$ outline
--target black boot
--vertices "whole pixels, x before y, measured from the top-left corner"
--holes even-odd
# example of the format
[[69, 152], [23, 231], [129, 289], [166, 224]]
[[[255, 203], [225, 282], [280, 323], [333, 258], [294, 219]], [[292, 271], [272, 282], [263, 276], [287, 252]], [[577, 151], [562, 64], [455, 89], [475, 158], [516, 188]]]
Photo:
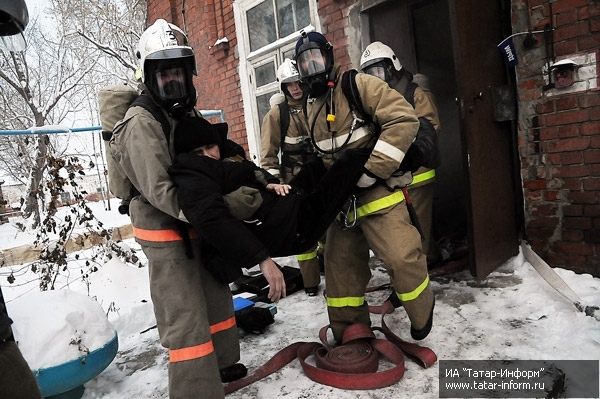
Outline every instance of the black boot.
[[389, 297], [385, 300], [388, 301], [390, 301], [394, 307], [395, 308], [397, 308], [402, 307], [402, 303], [399, 298], [395, 291], [396, 290], [393, 290]]
[[427, 321], [427, 322], [423, 328], [419, 330], [413, 328], [412, 324], [411, 326], [411, 337], [416, 340], [422, 340], [428, 336], [432, 328], [433, 312], [435, 305], [435, 299], [434, 297], [433, 301], [430, 315]]
[[233, 365], [222, 369], [220, 369], [220, 373], [221, 381], [224, 383], [235, 381], [241, 379], [247, 375], [247, 370], [246, 366], [240, 363], [237, 363]]

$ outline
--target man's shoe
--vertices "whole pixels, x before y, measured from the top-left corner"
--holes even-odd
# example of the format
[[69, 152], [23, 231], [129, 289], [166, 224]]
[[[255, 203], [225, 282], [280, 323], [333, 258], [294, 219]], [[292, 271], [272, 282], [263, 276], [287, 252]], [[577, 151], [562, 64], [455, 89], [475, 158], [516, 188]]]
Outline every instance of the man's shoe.
[[427, 321], [427, 322], [423, 328], [419, 330], [413, 328], [412, 324], [411, 327], [411, 337], [415, 340], [422, 340], [428, 336], [431, 330], [432, 326], [433, 316], [433, 312], [435, 305], [435, 298], [434, 298], [432, 306], [430, 315]]
[[394, 308], [397, 308], [402, 307], [402, 303], [399, 298], [394, 289], [392, 292], [388, 298], [385, 300], [391, 302]]
[[305, 293], [309, 296], [316, 296], [318, 292], [318, 286], [314, 286], [316, 287], [311, 287], [305, 288]]
[[220, 373], [221, 381], [224, 383], [232, 382], [241, 379], [247, 375], [247, 370], [246, 366], [241, 363], [237, 363], [233, 365], [222, 369], [220, 369]]

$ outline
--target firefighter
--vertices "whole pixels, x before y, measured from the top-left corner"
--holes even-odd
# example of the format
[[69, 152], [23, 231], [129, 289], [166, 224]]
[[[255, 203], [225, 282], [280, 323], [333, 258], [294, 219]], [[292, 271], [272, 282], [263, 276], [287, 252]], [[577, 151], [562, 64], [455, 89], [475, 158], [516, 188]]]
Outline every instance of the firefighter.
[[[314, 155], [314, 151], [308, 139], [308, 128], [303, 109], [305, 96], [294, 60], [286, 59], [279, 67], [277, 71], [277, 79], [280, 85], [280, 89], [284, 96], [281, 102], [274, 104], [270, 110], [263, 119], [261, 142], [261, 166], [274, 176], [279, 177], [282, 182], [288, 184], [299, 172], [307, 158]], [[317, 245], [306, 253], [297, 255], [298, 262], [306, 294], [313, 297], [317, 294], [320, 281], [320, 269]], [[281, 164], [278, 158], [281, 151]], [[283, 111], [288, 115], [281, 115]]]
[[[373, 42], [366, 47], [361, 57], [360, 67], [363, 72], [377, 77], [387, 82], [389, 86], [401, 94], [413, 104], [417, 117], [424, 117], [430, 121], [438, 134], [440, 130], [440, 123], [434, 95], [431, 91], [421, 86], [414, 87], [411, 83], [413, 79], [412, 73], [402, 66], [394, 51], [388, 46], [380, 42]], [[435, 170], [422, 167], [413, 174], [413, 181], [409, 187], [409, 194], [414, 205], [423, 235], [423, 252], [427, 255], [428, 265], [434, 265], [441, 257], [435, 241], [432, 237], [432, 225], [435, 182]]]
[[[224, 398], [223, 383], [246, 376], [246, 367], [239, 362], [240, 351], [231, 293], [228, 284], [219, 281], [201, 265], [197, 235], [185, 227], [187, 221], [178, 207], [176, 188], [167, 171], [173, 160], [173, 130], [178, 121], [190, 115], [200, 116], [196, 108], [196, 91], [193, 85], [193, 77], [196, 73], [195, 55], [185, 33], [178, 27], [159, 18], [141, 35], [137, 54], [140, 60], [142, 88], [161, 109], [167, 118], [171, 128], [168, 138], [154, 114], [142, 106], [131, 106], [122, 121], [115, 126], [110, 144], [111, 153], [124, 173], [139, 193], [130, 202], [129, 209], [135, 237], [148, 259], [151, 294], [161, 343], [169, 352], [169, 398]], [[285, 286], [283, 275], [274, 263], [260, 264], [261, 270], [271, 285], [270, 298], [276, 302]], [[193, 254], [186, 254], [185, 237], [192, 242]]]
[[[0, 391], [3, 397], [19, 399], [34, 399], [43, 398], [35, 377], [19, 349], [14, 337], [11, 326], [13, 322], [8, 314], [2, 292], [0, 287]], [[26, 43], [23, 33], [29, 21], [28, 11], [24, 0], [0, 0], [0, 50], [13, 52], [25, 50]]]
[[428, 335], [432, 326], [434, 299], [428, 276], [426, 258], [422, 250], [420, 235], [417, 229], [412, 225], [401, 188], [406, 175], [396, 173], [418, 131], [419, 123], [413, 108], [398, 92], [390, 88], [384, 81], [366, 74], [357, 74], [356, 83], [364, 110], [368, 112], [376, 126], [369, 126], [351, 109], [339, 83], [342, 79], [340, 66], [334, 64], [333, 47], [322, 34], [315, 32], [303, 33], [295, 48], [297, 65], [301, 79], [308, 86], [307, 111], [309, 130], [315, 149], [323, 154], [324, 163], [329, 166], [340, 153], [350, 148], [373, 146], [373, 151], [366, 163], [355, 193], [350, 199], [343, 217], [327, 230], [325, 254], [325, 275], [329, 321], [335, 340], [340, 341], [345, 328], [353, 323], [371, 324], [369, 309], [365, 297], [365, 291], [371, 277], [369, 265], [369, 248], [385, 264], [388, 274], [392, 277], [394, 288], [410, 320], [410, 332], [413, 339], [422, 340]]

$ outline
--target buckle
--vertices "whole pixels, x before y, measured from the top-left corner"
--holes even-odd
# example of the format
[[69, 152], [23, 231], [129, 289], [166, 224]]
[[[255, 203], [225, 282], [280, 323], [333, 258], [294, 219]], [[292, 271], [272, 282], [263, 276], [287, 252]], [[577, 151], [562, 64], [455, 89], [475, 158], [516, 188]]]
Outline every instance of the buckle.
[[[353, 193], [350, 198], [350, 202], [346, 210], [342, 209], [339, 213], [337, 218], [335, 220], [337, 225], [340, 229], [345, 230], [355, 227], [357, 220], [356, 196]], [[348, 217], [352, 213], [352, 220]]]

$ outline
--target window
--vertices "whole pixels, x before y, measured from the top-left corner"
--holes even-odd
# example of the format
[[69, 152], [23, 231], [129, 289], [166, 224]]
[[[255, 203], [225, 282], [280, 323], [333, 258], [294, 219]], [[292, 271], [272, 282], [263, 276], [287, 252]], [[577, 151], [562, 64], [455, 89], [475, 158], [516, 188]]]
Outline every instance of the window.
[[304, 29], [308, 31], [313, 30], [317, 23], [317, 9], [316, 0], [239, 0], [234, 3], [234, 10], [236, 22], [236, 30], [240, 47], [240, 59], [246, 61], [240, 63], [240, 78], [244, 104], [244, 109], [250, 155], [254, 161], [258, 161], [260, 150], [260, 130], [263, 118], [270, 109], [269, 100], [273, 94], [279, 92], [279, 86], [277, 82], [276, 71], [285, 58], [293, 58], [295, 50], [295, 44], [300, 35], [300, 30]]

